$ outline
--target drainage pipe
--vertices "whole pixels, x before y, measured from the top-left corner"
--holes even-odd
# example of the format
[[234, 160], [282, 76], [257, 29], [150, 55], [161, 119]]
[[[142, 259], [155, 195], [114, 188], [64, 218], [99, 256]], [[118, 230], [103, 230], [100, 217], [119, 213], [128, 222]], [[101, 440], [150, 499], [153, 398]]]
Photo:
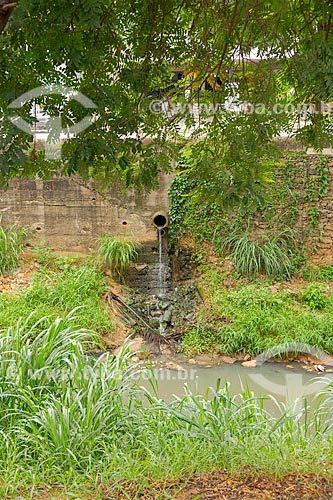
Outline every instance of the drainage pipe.
[[166, 228], [168, 225], [168, 216], [161, 212], [158, 212], [154, 214], [153, 219], [153, 223], [156, 228], [160, 230]]

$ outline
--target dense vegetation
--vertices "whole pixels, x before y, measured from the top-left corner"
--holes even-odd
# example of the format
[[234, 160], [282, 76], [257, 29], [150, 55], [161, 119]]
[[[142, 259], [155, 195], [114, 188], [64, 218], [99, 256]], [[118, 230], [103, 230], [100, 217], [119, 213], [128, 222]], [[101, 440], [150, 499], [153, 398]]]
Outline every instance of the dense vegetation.
[[[287, 409], [277, 404], [273, 415], [266, 410], [264, 399], [256, 398], [249, 391], [233, 396], [232, 388], [216, 386], [203, 395], [193, 394], [185, 385], [184, 395], [167, 403], [158, 397], [156, 380], [149, 368], [143, 369], [132, 363], [126, 345], [117, 356], [109, 354], [101, 361], [87, 353], [92, 345], [99, 343], [101, 335], [112, 331], [113, 324], [100, 298], [106, 288], [105, 276], [97, 267], [96, 258], [62, 257], [47, 249], [35, 249], [39, 267], [33, 276], [31, 285], [19, 294], [2, 294], [0, 298], [0, 416], [1, 426], [0, 441], [1, 497], [30, 494], [33, 489], [46, 484], [50, 487], [60, 485], [68, 494], [81, 495], [94, 484], [112, 484], [109, 488], [122, 489], [122, 480], [133, 480], [142, 486], [158, 479], [176, 478], [196, 472], [219, 468], [235, 473], [244, 465], [254, 472], [263, 471], [280, 477], [291, 471], [329, 476], [332, 459], [332, 386], [329, 382], [324, 395], [310, 406]], [[316, 345], [326, 350], [333, 351], [332, 322], [333, 298], [329, 290], [333, 274], [332, 266], [303, 269], [303, 279], [309, 282], [297, 293], [280, 285], [246, 279], [235, 280], [235, 272], [223, 272], [220, 262], [213, 271], [211, 265], [202, 268], [201, 293], [206, 299], [205, 308], [183, 337], [183, 348], [189, 352], [217, 349], [224, 353], [244, 352], [255, 354], [273, 345], [292, 340]], [[150, 381], [149, 389], [140, 386], [144, 377]], [[232, 279], [232, 287], [226, 288], [224, 282]]]
[[[294, 231], [299, 193], [294, 192], [289, 204], [290, 178], [283, 178], [279, 192], [285, 197], [283, 206], [291, 217], [280, 221], [271, 198], [264, 204], [274, 177], [280, 152], [274, 139], [282, 133], [317, 149], [332, 144], [332, 110], [323, 113], [322, 104], [333, 101], [333, 42], [331, 1], [173, 0], [23, 0], [7, 3], [0, 1], [0, 185], [17, 176], [47, 177], [56, 173], [77, 174], [108, 184], [115, 179], [126, 187], [153, 188], [161, 171], [171, 172], [175, 158], [184, 150], [186, 161], [174, 183], [171, 230], [193, 237], [197, 260], [204, 263], [213, 246], [217, 256], [231, 258], [234, 268], [227, 277], [221, 270], [207, 272], [201, 288], [206, 307], [185, 333], [182, 346], [189, 352], [217, 349], [224, 353], [245, 352], [255, 354], [275, 344], [292, 339], [333, 351], [333, 301], [331, 290], [332, 268], [319, 271], [305, 287], [295, 292], [262, 279], [263, 272], [271, 279], [290, 277], [305, 261]], [[150, 479], [177, 477], [196, 471], [219, 467], [236, 471], [243, 465], [281, 475], [288, 471], [328, 473], [327, 464], [332, 464], [332, 384], [328, 386], [325, 400], [310, 411], [306, 405], [302, 412], [280, 408], [275, 416], [265, 412], [264, 401], [248, 393], [234, 398], [228, 388], [217, 387], [204, 397], [189, 393], [167, 404], [154, 393], [140, 387], [128, 354], [107, 355], [103, 363], [86, 354], [89, 345], [114, 327], [101, 301], [106, 279], [93, 262], [78, 263], [55, 258], [46, 251], [38, 256], [42, 264], [28, 288], [19, 294], [1, 294], [0, 301], [0, 497], [16, 496], [41, 484], [67, 485], [69, 490], [103, 482], [133, 479], [146, 484]], [[63, 158], [50, 159], [28, 130], [36, 125], [35, 105], [50, 118], [48, 144], [57, 142], [74, 124], [93, 113], [92, 125], [54, 148]], [[315, 201], [329, 188], [329, 174], [324, 163], [317, 171], [317, 181], [304, 186], [310, 224], [315, 229], [320, 215]], [[15, 270], [23, 239], [9, 232], [0, 234], [0, 273]], [[104, 240], [100, 252], [120, 277], [134, 253]], [[259, 206], [268, 231], [257, 235], [252, 214]], [[86, 110], [82, 96], [89, 97], [96, 107]], [[231, 221], [225, 211], [235, 206], [236, 217]], [[33, 97], [21, 95], [42, 86]], [[74, 91], [81, 91], [81, 102], [74, 99]], [[23, 120], [29, 124], [25, 130], [17, 126]], [[229, 288], [223, 281], [233, 279]]]
[[[2, 293], [0, 297], [0, 328], [9, 327], [17, 322], [20, 317], [27, 328], [39, 322], [38, 326], [34, 327], [35, 332], [44, 328], [51, 318], [61, 317], [66, 318], [70, 311], [74, 313], [70, 323], [82, 328], [96, 331], [100, 335], [113, 331], [114, 325], [110, 318], [109, 310], [106, 305], [102, 303], [101, 297], [107, 288], [104, 275], [96, 266], [92, 259], [77, 263], [74, 259], [58, 256], [47, 249], [41, 249], [37, 254], [41, 265], [38, 271], [34, 273], [30, 286], [18, 294], [8, 294]], [[67, 327], [68, 323], [64, 320]], [[46, 321], [45, 317], [49, 317]]]
[[324, 231], [323, 223], [321, 217], [325, 205], [323, 201], [331, 182], [331, 174], [328, 165], [328, 157], [322, 156], [310, 157], [303, 153], [288, 153], [278, 161], [270, 163], [272, 171], [269, 184], [266, 188], [264, 197], [258, 203], [251, 197], [246, 197], [230, 214], [228, 202], [224, 207], [220, 200], [229, 192], [213, 197], [209, 201], [202, 191], [210, 188], [215, 182], [214, 178], [206, 181], [204, 187], [193, 175], [192, 159], [186, 154], [178, 163], [178, 172], [173, 179], [169, 193], [171, 202], [170, 209], [170, 232], [171, 244], [178, 247], [185, 235], [192, 240], [197, 257], [205, 261], [205, 248], [221, 257], [230, 257], [234, 263], [239, 274], [253, 278], [263, 274], [271, 278], [290, 278], [305, 262], [319, 243]]
[[102, 362], [84, 354], [84, 347], [90, 332], [70, 326], [70, 320], [48, 318], [42, 331], [33, 327], [27, 331], [23, 323], [14, 324], [0, 336], [0, 388], [1, 392], [0, 407], [1, 432], [0, 439], [1, 497], [24, 491], [40, 484], [63, 484], [71, 491], [79, 489], [83, 491], [88, 484], [113, 481], [115, 486], [122, 479], [134, 479], [146, 485], [150, 478], [178, 477], [196, 471], [219, 467], [235, 471], [244, 464], [257, 471], [264, 470], [279, 475], [294, 470], [300, 472], [312, 470], [328, 475], [327, 465], [332, 459], [332, 387], [328, 386], [324, 401], [311, 410], [307, 407], [300, 411], [277, 409], [275, 417], [266, 412], [263, 401], [248, 393], [236, 397], [231, 395], [228, 388], [215, 387], [205, 396], [196, 395], [187, 390], [185, 396], [168, 404], [154, 396], [154, 379], [150, 391], [140, 387], [139, 372], [130, 363], [126, 350], [115, 357], [110, 355]]
[[[241, 280], [237, 282], [233, 276], [217, 268], [214, 272], [208, 265], [201, 285], [206, 298], [205, 305], [198, 314], [194, 322], [186, 328], [182, 347], [189, 353], [212, 351], [228, 354], [235, 354], [239, 353], [256, 355], [274, 346], [296, 342], [310, 345], [327, 352], [333, 352], [333, 313], [332, 266], [323, 267], [317, 272], [303, 271], [313, 280], [302, 284], [297, 292], [290, 288], [293, 284], [283, 282], [272, 284], [272, 282], [252, 282]], [[232, 281], [233, 285], [225, 286], [226, 281]], [[313, 281], [320, 278], [324, 281]]]

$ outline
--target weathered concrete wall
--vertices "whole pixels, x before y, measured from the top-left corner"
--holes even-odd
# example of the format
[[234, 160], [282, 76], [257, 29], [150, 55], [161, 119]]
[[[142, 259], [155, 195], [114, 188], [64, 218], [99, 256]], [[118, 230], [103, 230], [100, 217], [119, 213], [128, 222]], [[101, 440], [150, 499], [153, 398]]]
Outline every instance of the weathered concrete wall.
[[24, 179], [16, 179], [10, 182], [8, 191], [0, 191], [0, 211], [3, 226], [17, 224], [31, 229], [31, 235], [29, 241], [32, 245], [43, 243], [58, 250], [75, 251], [86, 251], [95, 246], [99, 235], [109, 233], [116, 235], [127, 235], [142, 241], [156, 240], [156, 231], [152, 222], [155, 212], [162, 212], [167, 213], [169, 205], [168, 192], [171, 176], [161, 175], [159, 189], [150, 193], [137, 193], [131, 190], [124, 193], [116, 186], [111, 186], [107, 191], [99, 192], [92, 181], [86, 184], [78, 177], [59, 177], [47, 181]]
[[[123, 192], [116, 186], [111, 186], [107, 191], [99, 192], [93, 182], [86, 184], [78, 177], [59, 177], [48, 181], [19, 179], [11, 181], [8, 191], [0, 191], [0, 215], [4, 226], [17, 224], [31, 229], [30, 243], [34, 245], [43, 243], [58, 250], [83, 252], [95, 247], [98, 237], [102, 234], [127, 235], [144, 242], [156, 242], [157, 232], [153, 224], [153, 216], [158, 212], [167, 213], [169, 205], [168, 191], [172, 176], [161, 175], [159, 189], [150, 193]], [[311, 259], [323, 262], [333, 262], [333, 158], [329, 156], [327, 162], [318, 156], [299, 153], [284, 156], [276, 169], [277, 182], [275, 186], [276, 197], [275, 214], [272, 223], [277, 225], [282, 213], [287, 225], [298, 228], [305, 246], [310, 249]], [[258, 229], [265, 229], [266, 223], [262, 220], [258, 225]]]

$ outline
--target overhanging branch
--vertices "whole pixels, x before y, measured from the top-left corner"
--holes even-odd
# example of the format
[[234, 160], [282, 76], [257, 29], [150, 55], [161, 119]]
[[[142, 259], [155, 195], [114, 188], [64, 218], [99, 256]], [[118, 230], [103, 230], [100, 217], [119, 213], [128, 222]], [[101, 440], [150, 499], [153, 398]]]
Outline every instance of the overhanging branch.
[[12, 2], [8, 2], [8, 0], [0, 0], [0, 34], [3, 32], [6, 26], [10, 16], [17, 5], [19, 1]]

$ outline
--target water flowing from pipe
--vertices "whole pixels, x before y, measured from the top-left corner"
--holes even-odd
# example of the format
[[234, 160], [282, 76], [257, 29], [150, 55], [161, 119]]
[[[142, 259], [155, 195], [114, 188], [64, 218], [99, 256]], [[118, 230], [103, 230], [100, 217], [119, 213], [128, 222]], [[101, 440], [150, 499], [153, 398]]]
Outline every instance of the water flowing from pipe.
[[[159, 283], [159, 292], [162, 296], [163, 295], [165, 291], [164, 274], [164, 265], [162, 261], [163, 243], [163, 232], [164, 234], [163, 228], [158, 227], [159, 241], [159, 267], [158, 271]], [[160, 318], [159, 331], [161, 335], [165, 335], [165, 330], [162, 323], [162, 319], [163, 317], [161, 313]]]
[[159, 274], [158, 272], [159, 280], [159, 293], [163, 294], [164, 292], [164, 272], [162, 259], [163, 245], [163, 228], [158, 228], [159, 238]]

